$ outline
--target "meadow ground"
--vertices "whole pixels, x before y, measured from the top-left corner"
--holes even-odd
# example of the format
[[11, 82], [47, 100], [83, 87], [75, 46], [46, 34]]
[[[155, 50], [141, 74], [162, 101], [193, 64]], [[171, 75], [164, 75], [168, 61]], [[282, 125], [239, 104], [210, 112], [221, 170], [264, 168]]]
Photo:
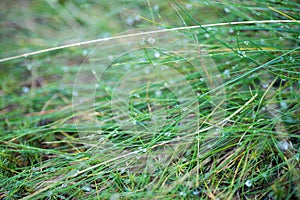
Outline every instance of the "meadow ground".
[[140, 0], [97, 1], [93, 0], [37, 0], [19, 1], [0, 0], [0, 36], [1, 40], [0, 61], [0, 199], [300, 199], [300, 171], [299, 167], [300, 129], [300, 47], [300, 29], [299, 22], [300, 4], [295, 1], [214, 1], [180, 0], [176, 1]]

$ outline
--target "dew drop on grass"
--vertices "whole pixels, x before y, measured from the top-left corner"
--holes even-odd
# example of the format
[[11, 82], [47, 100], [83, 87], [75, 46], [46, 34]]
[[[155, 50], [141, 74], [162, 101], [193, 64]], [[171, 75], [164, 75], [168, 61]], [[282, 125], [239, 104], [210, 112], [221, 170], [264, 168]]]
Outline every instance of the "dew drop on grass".
[[160, 53], [159, 52], [155, 52], [154, 55], [155, 58], [159, 58], [160, 57]]
[[263, 83], [262, 86], [264, 89], [268, 88], [269, 84], [267, 83]]
[[155, 39], [150, 37], [149, 39], [148, 37], [148, 43], [150, 44], [154, 44], [156, 40]]
[[247, 41], [244, 41], [245, 46], [246, 45], [249, 45], [249, 41], [245, 40]]
[[162, 91], [160, 90], [156, 90], [155, 93], [156, 96], [159, 97], [162, 95]]
[[209, 37], [210, 39], [210, 34], [206, 33], [205, 32], [204, 37], [208, 39]]
[[225, 69], [223, 73], [225, 77], [230, 78], [230, 70], [226, 69], [226, 71]]
[[197, 195], [195, 196], [199, 195], [200, 192], [198, 190], [194, 190], [193, 193], [193, 195]]
[[160, 5], [156, 4], [153, 6], [153, 10], [156, 12], [160, 11], [159, 10], [159, 6]]
[[64, 183], [64, 184], [61, 185], [62, 188], [66, 188], [68, 185]]
[[281, 151], [285, 151], [288, 150], [289, 145], [287, 141], [283, 140], [284, 141], [281, 141], [277, 143], [278, 147]]
[[229, 30], [230, 33], [234, 33], [234, 31], [231, 27]]
[[30, 71], [32, 70], [32, 65], [30, 64], [26, 66], [27, 70]]
[[78, 92], [77, 91], [73, 91], [73, 96], [78, 96]]
[[185, 6], [187, 10], [192, 10], [193, 9], [193, 5], [191, 4], [186, 4], [186, 6]]
[[245, 183], [245, 184], [247, 187], [251, 187], [252, 185], [252, 181], [251, 180], [247, 180]]
[[99, 88], [101, 86], [98, 84], [99, 83], [95, 84], [95, 88]]
[[279, 40], [283, 41], [285, 39], [283, 37], [279, 37]]
[[24, 93], [28, 93], [30, 90], [30, 88], [25, 86], [23, 87], [22, 88], [22, 92]]
[[198, 79], [202, 82], [206, 79], [203, 78]]
[[134, 20], [138, 22], [142, 19], [139, 18], [141, 17], [137, 15], [135, 17], [134, 15]]
[[224, 10], [226, 13], [230, 13], [230, 9], [226, 7], [225, 6]]
[[134, 18], [132, 17], [128, 17], [126, 20], [126, 24], [130, 26], [134, 25]]
[[81, 189], [86, 192], [89, 192], [93, 189], [91, 187], [87, 186], [83, 186]]
[[171, 135], [171, 133], [169, 132], [165, 132], [164, 135], [168, 137], [172, 136]]
[[282, 100], [281, 102], [280, 100], [280, 105], [282, 109], [287, 109], [287, 105], [286, 101]]
[[289, 62], [290, 60], [293, 64], [295, 61], [295, 59], [293, 57], [289, 57]]
[[110, 61], [113, 61], [113, 55], [109, 55], [108, 58]]
[[89, 53], [88, 52], [87, 50], [83, 50], [82, 52], [83, 56], [85, 56]]
[[178, 194], [181, 196], [185, 197], [186, 195], [186, 193], [182, 191]]

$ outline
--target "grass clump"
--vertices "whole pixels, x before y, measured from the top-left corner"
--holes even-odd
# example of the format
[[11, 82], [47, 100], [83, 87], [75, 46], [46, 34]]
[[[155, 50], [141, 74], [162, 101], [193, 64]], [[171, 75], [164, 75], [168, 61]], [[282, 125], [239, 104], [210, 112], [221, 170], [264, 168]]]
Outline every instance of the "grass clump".
[[[20, 1], [16, 7], [8, 1], [0, 1], [3, 12], [1, 23], [0, 103], [0, 199], [207, 199], [300, 199], [299, 170], [299, 132], [300, 128], [299, 109], [299, 14], [300, 6], [292, 1], [279, 2], [259, 1], [244, 2], [228, 1], [217, 2], [205, 1], [126, 1], [45, 1]], [[70, 45], [39, 52], [33, 52], [61, 45]], [[96, 38], [109, 38], [96, 41], [90, 41]], [[117, 32], [126, 31], [116, 37]]]

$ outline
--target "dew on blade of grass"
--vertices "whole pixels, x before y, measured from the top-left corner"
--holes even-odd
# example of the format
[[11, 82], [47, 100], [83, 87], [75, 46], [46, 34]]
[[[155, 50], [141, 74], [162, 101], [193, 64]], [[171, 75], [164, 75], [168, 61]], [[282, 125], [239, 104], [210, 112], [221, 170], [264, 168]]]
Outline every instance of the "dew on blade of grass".
[[149, 39], [148, 37], [148, 43], [150, 44], [154, 44], [156, 40], [154, 38], [150, 37]]
[[226, 13], [230, 13], [230, 9], [226, 7], [225, 6], [224, 10]]
[[227, 76], [225, 77], [230, 78], [230, 70], [226, 69], [227, 70], [224, 70], [223, 74], [225, 75], [223, 76]]
[[281, 151], [285, 151], [288, 150], [289, 146], [288, 142], [284, 140], [282, 141], [281, 141], [277, 143], [278, 147]]
[[286, 101], [282, 100], [281, 102], [280, 100], [280, 105], [282, 109], [287, 109], [287, 105]]
[[134, 16], [134, 20], [137, 22], [139, 22], [141, 20], [139, 15], [135, 15], [137, 16]]
[[30, 64], [26, 66], [27, 70], [30, 71], [32, 70], [32, 65]]
[[244, 41], [245, 46], [246, 45], [249, 45], [249, 41]]
[[209, 37], [210, 39], [210, 34], [206, 33], [205, 32], [204, 37], [208, 39]]
[[99, 83], [95, 84], [95, 88], [99, 88], [101, 86], [98, 84]]
[[83, 50], [82, 52], [83, 56], [85, 56], [89, 53], [88, 52], [87, 50]]
[[130, 18], [129, 16], [126, 20], [126, 24], [130, 26], [134, 25], [134, 18], [130, 16]]
[[283, 41], [285, 39], [283, 37], [279, 37], [279, 40]]
[[194, 195], [196, 196], [200, 194], [200, 191], [198, 190], [194, 190], [193, 192], [193, 196]]
[[171, 135], [171, 132], [165, 132], [164, 135], [168, 137], [172, 136]]
[[263, 83], [262, 86], [264, 89], [268, 88], [269, 84], [270, 83]]
[[22, 92], [24, 93], [28, 93], [30, 90], [30, 88], [26, 86], [22, 87]]
[[293, 57], [289, 57], [289, 62], [290, 60], [293, 64], [295, 61], [295, 59]]
[[153, 6], [153, 10], [156, 12], [160, 11], [159, 10], [159, 6], [160, 5], [156, 4]]
[[156, 90], [155, 93], [156, 96], [159, 97], [162, 95], [162, 91], [160, 90]]
[[159, 52], [155, 52], [154, 55], [155, 58], [159, 58], [160, 57], [160, 53]]
[[185, 6], [187, 10], [192, 10], [193, 9], [193, 5], [191, 4], [186, 4], [186, 6]]
[[108, 58], [110, 61], [113, 61], [113, 55], [109, 55]]
[[89, 192], [93, 189], [91, 187], [87, 186], [83, 186], [81, 189], [86, 192]]
[[182, 191], [178, 194], [181, 196], [185, 197], [186, 195], [186, 193]]
[[245, 183], [245, 184], [247, 187], [251, 187], [252, 185], [252, 181], [251, 180], [247, 180]]
[[198, 79], [202, 82], [206, 79], [203, 78]]
[[61, 185], [62, 188], [66, 188], [68, 185], [65, 183]]

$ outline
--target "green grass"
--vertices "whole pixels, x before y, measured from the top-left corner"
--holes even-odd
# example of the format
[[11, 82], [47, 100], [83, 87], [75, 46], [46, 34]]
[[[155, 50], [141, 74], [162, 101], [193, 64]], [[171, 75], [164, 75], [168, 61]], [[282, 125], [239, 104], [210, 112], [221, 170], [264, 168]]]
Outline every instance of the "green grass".
[[[299, 20], [300, 5], [293, 1], [198, 1], [179, 0], [175, 1], [132, 1], [128, 0], [110, 1], [65, 0], [53, 1], [5, 1], [0, 2], [1, 7], [0, 36], [1, 41], [0, 56], [0, 199], [256, 199], [300, 199], [300, 171], [299, 167], [300, 143], [300, 47], [300, 31]], [[77, 42], [89, 41], [110, 36], [108, 41], [90, 42], [76, 46]], [[38, 53], [33, 52], [68, 44], [72, 46]], [[269, 20], [292, 20], [279, 22]], [[257, 21], [251, 24], [242, 21]], [[171, 29], [165, 33], [161, 29]], [[131, 35], [139, 31], [141, 35]], [[149, 30], [157, 32], [149, 34]]]

